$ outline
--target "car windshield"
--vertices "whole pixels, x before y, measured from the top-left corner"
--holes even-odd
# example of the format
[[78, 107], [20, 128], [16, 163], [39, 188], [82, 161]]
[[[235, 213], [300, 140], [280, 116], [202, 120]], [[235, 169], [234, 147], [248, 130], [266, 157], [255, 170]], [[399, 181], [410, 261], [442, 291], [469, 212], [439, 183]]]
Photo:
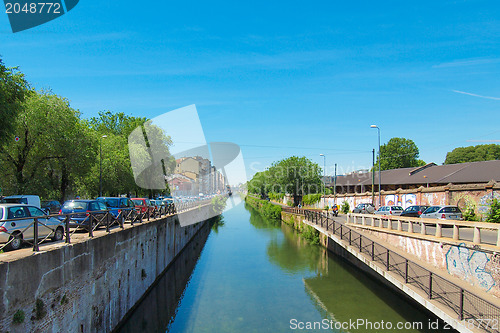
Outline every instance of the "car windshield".
[[49, 206], [50, 202], [51, 201], [42, 201], [41, 203], [41, 207], [44, 208]]
[[117, 199], [106, 199], [102, 200], [98, 200], [101, 202], [103, 202], [109, 207], [119, 207], [119, 200]]
[[439, 210], [442, 207], [436, 206], [432, 207], [430, 207], [425, 210], [424, 213], [425, 214], [433, 213]]
[[63, 209], [80, 210], [78, 209], [85, 210], [87, 207], [87, 203], [85, 202], [70, 201], [65, 203], [62, 208]]
[[397, 211], [403, 210], [402, 207], [398, 206], [394, 206], [393, 205], [392, 210], [399, 210]]
[[3, 214], [4, 210], [3, 207], [0, 207], [0, 220], [5, 219], [3, 218]]
[[141, 200], [135, 199], [137, 200], [131, 200], [133, 201], [135, 205], [139, 205], [139, 206], [143, 205], [143, 201]]

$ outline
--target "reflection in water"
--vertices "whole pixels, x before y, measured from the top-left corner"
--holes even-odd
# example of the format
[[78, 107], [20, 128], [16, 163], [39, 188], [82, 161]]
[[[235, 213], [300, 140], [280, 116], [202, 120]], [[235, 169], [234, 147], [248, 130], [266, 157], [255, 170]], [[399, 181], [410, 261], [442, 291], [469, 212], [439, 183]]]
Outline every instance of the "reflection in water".
[[222, 228], [224, 225], [225, 224], [223, 215], [220, 215], [213, 218], [212, 219], [212, 228], [211, 226], [212, 231], [216, 233], [216, 234], [219, 232], [219, 228]]
[[123, 325], [115, 332], [125, 333], [148, 332], [166, 332], [170, 323], [175, 319], [176, 310], [193, 271], [210, 232], [210, 226], [207, 222], [180, 254], [157, 283], [142, 301]]
[[[191, 253], [185, 251], [161, 281], [149, 294], [123, 327], [121, 332], [183, 332], [187, 333], [210, 332], [256, 332], [292, 332], [291, 323], [293, 319], [304, 322], [320, 322], [324, 319], [332, 319], [342, 322], [360, 319], [389, 322], [422, 322], [425, 328], [430, 317], [419, 308], [412, 305], [381, 284], [352, 266], [334, 257], [322, 247], [309, 244], [290, 227], [279, 222], [262, 218], [257, 211], [248, 206], [240, 205], [224, 214], [224, 219], [212, 228], [204, 249], [197, 260], [204, 242], [199, 239], [199, 246]], [[396, 332], [399, 330], [356, 330], [348, 329], [340, 332]], [[404, 330], [401, 332], [425, 332], [425, 330]], [[311, 331], [333, 331], [324, 329]]]

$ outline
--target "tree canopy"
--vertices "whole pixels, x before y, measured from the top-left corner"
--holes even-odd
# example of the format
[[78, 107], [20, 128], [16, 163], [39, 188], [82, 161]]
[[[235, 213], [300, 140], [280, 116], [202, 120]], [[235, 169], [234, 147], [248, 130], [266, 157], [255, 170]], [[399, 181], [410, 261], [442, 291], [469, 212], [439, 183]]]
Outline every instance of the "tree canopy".
[[293, 196], [296, 203], [299, 196], [308, 194], [321, 192], [321, 169], [318, 164], [314, 163], [305, 157], [293, 156], [274, 163], [265, 171], [256, 173], [252, 179], [248, 184], [248, 188], [250, 192], [264, 196], [271, 192], [278, 193], [287, 193]]
[[465, 147], [461, 147], [453, 149], [452, 151], [447, 153], [446, 158], [444, 164], [453, 164], [460, 163], [481, 161], [494, 160], [500, 159], [500, 145], [496, 144], [488, 144], [484, 145], [480, 145]]
[[25, 79], [23, 74], [16, 69], [18, 68], [7, 68], [0, 58], [0, 142], [7, 140], [14, 143], [14, 138], [9, 139], [8, 137], [14, 135], [15, 121], [22, 103], [27, 95], [29, 94], [29, 85]]
[[[101, 111], [99, 115], [88, 120], [82, 119], [79, 111], [72, 108], [68, 100], [49, 91], [39, 91], [31, 90], [23, 75], [14, 68], [7, 68], [0, 59], [0, 174], [0, 186], [3, 195], [24, 194], [37, 194], [44, 200], [55, 199], [63, 201], [76, 196], [91, 198], [99, 195], [99, 182], [101, 166], [101, 147], [102, 149], [102, 183], [103, 195], [133, 194], [137, 196], [152, 196], [151, 191], [138, 186], [131, 165], [128, 136], [138, 127], [141, 134], [148, 119], [109, 111]], [[151, 161], [151, 147], [156, 147], [165, 159], [163, 169], [168, 172], [172, 170], [176, 160], [168, 153], [171, 140], [161, 128], [152, 125], [147, 128], [148, 135], [146, 146], [132, 147]], [[162, 192], [169, 193], [168, 188]], [[15, 135], [20, 139], [14, 140]]]
[[[412, 167], [416, 167], [425, 165], [424, 161], [418, 159], [419, 155], [419, 150], [415, 143], [412, 140], [404, 138], [399, 138], [395, 137], [390, 139], [388, 142], [380, 147], [380, 160], [381, 170], [385, 170]], [[377, 167], [379, 158], [378, 156], [375, 167]]]

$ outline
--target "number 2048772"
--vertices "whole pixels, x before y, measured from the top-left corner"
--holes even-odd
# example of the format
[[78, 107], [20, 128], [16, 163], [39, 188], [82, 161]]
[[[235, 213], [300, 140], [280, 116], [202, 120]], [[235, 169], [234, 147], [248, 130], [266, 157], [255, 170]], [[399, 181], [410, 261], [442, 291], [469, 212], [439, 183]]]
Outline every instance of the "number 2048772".
[[26, 3], [22, 4], [18, 3], [5, 3], [6, 9], [6, 14], [17, 14], [21, 13], [32, 14], [61, 14], [61, 3], [38, 3], [35, 2], [31, 3]]

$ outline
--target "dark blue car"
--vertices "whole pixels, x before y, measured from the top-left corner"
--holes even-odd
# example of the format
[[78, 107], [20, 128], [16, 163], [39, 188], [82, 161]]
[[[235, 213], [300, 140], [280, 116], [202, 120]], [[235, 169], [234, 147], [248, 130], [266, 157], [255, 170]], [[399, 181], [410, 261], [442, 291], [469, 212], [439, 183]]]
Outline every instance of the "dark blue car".
[[119, 219], [123, 223], [127, 219], [131, 218], [125, 218], [131, 215], [130, 212], [134, 208], [134, 204], [129, 198], [123, 197], [98, 197], [96, 200], [106, 205], [109, 211], [115, 219]]
[[70, 214], [69, 227], [81, 227], [88, 230], [89, 228], [90, 214], [94, 219], [94, 223], [96, 223], [95, 220], [99, 221], [105, 218], [107, 212], [107, 208], [105, 204], [96, 200], [70, 200], [65, 202], [61, 208], [60, 214], [64, 214], [59, 217], [62, 221], [65, 217], [64, 213], [65, 214]]

